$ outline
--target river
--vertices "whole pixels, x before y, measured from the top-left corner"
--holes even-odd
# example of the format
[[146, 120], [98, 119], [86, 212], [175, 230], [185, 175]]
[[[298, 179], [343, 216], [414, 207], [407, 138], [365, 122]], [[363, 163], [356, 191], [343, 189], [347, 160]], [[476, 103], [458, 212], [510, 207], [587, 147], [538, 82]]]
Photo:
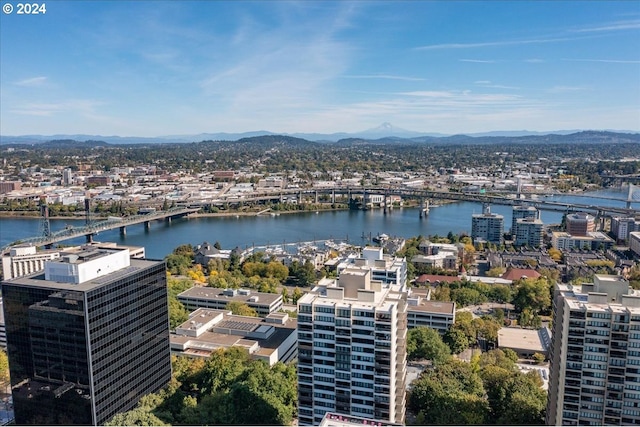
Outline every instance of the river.
[[[128, 227], [126, 236], [121, 236], [118, 229], [99, 233], [93, 240], [107, 242], [115, 242], [125, 245], [144, 246], [149, 259], [162, 259], [176, 247], [182, 244], [198, 245], [205, 241], [212, 243], [219, 242], [223, 249], [241, 248], [326, 239], [345, 240], [358, 245], [367, 243], [369, 236], [374, 237], [379, 233], [384, 233], [392, 237], [407, 237], [434, 235], [446, 236], [450, 231], [456, 234], [470, 234], [472, 213], [482, 213], [482, 205], [474, 202], [458, 202], [430, 208], [428, 216], [419, 219], [419, 208], [395, 208], [386, 214], [380, 209], [365, 211], [326, 211], [276, 215], [183, 218], [167, 223], [163, 221], [153, 221], [148, 232], [142, 224]], [[41, 235], [39, 218], [0, 218], [0, 247], [21, 239]], [[549, 198], [557, 201], [608, 206], [624, 206], [624, 201], [568, 196]], [[512, 207], [508, 206], [492, 205], [491, 212], [504, 215], [506, 232], [511, 228]], [[85, 221], [76, 219], [51, 219], [51, 231], [57, 231], [68, 225], [81, 226]], [[541, 219], [546, 224], [561, 223], [562, 212], [541, 210]], [[588, 194], [625, 199], [626, 192], [607, 190]], [[67, 245], [84, 243], [83, 238], [60, 242]]]

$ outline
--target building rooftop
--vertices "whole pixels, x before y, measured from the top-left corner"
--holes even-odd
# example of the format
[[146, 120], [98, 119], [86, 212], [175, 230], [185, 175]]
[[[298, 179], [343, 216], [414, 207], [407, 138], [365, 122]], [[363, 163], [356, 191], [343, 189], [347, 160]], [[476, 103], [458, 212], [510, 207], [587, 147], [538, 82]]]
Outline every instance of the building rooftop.
[[253, 304], [258, 303], [262, 305], [269, 305], [283, 297], [279, 294], [256, 292], [257, 291], [243, 289], [237, 290], [229, 290], [220, 288], [204, 287], [192, 287], [179, 294], [177, 298], [199, 299], [216, 301], [223, 300], [234, 301]]
[[131, 258], [129, 266], [123, 268], [110, 273], [78, 284], [49, 280], [45, 279], [45, 271], [40, 271], [36, 273], [2, 282], [6, 284], [15, 284], [26, 287], [45, 288], [65, 290], [86, 292], [99, 287], [136, 272], [154, 265], [163, 264], [164, 261]]
[[550, 332], [545, 328], [538, 330], [515, 328], [505, 327], [498, 330], [498, 348], [504, 348], [521, 349], [530, 351], [543, 353], [547, 351], [550, 344]]
[[268, 357], [282, 345], [291, 335], [296, 333], [297, 319], [290, 319], [286, 313], [280, 313], [276, 316], [270, 315], [264, 318], [232, 315], [230, 311], [199, 308], [191, 314], [189, 320], [178, 327], [170, 336], [172, 350], [178, 350], [185, 354], [189, 354], [197, 356], [207, 356], [216, 349], [234, 346], [240, 346], [245, 348], [253, 355], [257, 356]]

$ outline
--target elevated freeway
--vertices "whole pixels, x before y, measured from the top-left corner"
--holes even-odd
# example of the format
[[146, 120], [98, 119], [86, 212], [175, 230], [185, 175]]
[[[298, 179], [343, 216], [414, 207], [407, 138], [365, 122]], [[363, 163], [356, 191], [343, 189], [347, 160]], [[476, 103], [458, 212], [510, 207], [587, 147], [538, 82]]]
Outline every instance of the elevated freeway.
[[[539, 209], [552, 210], [570, 213], [575, 212], [585, 212], [600, 216], [624, 215], [633, 216], [640, 215], [640, 210], [632, 207], [615, 207], [586, 204], [569, 203], [525, 196], [514, 194], [504, 195], [455, 192], [415, 189], [404, 187], [331, 187], [329, 188], [313, 188], [270, 190], [254, 192], [241, 196], [224, 197], [210, 202], [200, 203], [187, 203], [191, 207], [199, 207], [207, 205], [223, 206], [227, 204], [238, 204], [260, 202], [280, 202], [293, 197], [300, 203], [307, 201], [317, 203], [322, 199], [335, 203], [339, 200], [347, 201], [353, 198], [369, 199], [374, 195], [383, 195], [385, 200], [389, 196], [399, 196], [406, 199], [427, 200], [441, 200], [464, 201], [501, 205], [524, 205], [533, 206]], [[606, 198], [610, 200], [618, 200], [622, 202], [628, 202], [630, 200]], [[632, 200], [631, 203], [640, 203], [640, 201]]]

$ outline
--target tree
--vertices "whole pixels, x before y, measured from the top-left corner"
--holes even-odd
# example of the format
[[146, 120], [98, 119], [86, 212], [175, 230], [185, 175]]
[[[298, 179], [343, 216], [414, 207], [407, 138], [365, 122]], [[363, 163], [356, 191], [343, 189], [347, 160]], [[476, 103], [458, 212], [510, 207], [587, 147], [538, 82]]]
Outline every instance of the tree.
[[484, 424], [489, 412], [488, 402], [484, 397], [485, 393], [480, 376], [473, 371], [471, 365], [455, 359], [451, 359], [431, 370], [424, 371], [421, 375], [413, 384], [408, 399], [408, 408], [418, 415], [421, 424], [452, 425]]
[[293, 291], [292, 296], [292, 302], [296, 305], [298, 301], [303, 295], [302, 291], [296, 286]]
[[443, 363], [450, 358], [450, 349], [443, 341], [439, 333], [435, 329], [421, 326], [409, 330], [407, 338], [407, 355], [409, 360], [426, 359], [431, 360], [434, 365]]
[[248, 304], [237, 301], [232, 301], [226, 304], [225, 309], [231, 311], [235, 315], [255, 317], [258, 317], [258, 314], [256, 310], [248, 305]]
[[152, 413], [142, 408], [137, 408], [130, 411], [116, 414], [112, 419], [105, 423], [106, 426], [164, 426], [168, 425]]
[[294, 283], [298, 286], [306, 287], [314, 283], [316, 279], [315, 270], [314, 264], [308, 261], [301, 265], [298, 261], [294, 261], [289, 269], [289, 273], [292, 277]]
[[5, 351], [0, 349], [0, 382], [5, 382], [5, 383], [9, 381], [9, 366], [8, 357]]
[[538, 313], [541, 310], [548, 310], [551, 305], [551, 300], [550, 285], [546, 278], [541, 277], [536, 279], [530, 278], [519, 279], [516, 283], [516, 289], [513, 302], [517, 310], [521, 311], [527, 308]]
[[546, 360], [546, 356], [545, 355], [538, 352], [535, 352], [532, 357], [534, 361], [538, 364], [542, 364]]
[[512, 292], [510, 287], [506, 285], [497, 284], [490, 287], [490, 298], [494, 301], [500, 303], [507, 303], [511, 302], [512, 298]]
[[494, 267], [490, 269], [489, 269], [486, 274], [489, 277], [499, 277], [503, 275], [505, 273], [506, 269], [503, 267]]
[[465, 350], [469, 347], [469, 341], [466, 335], [462, 330], [455, 328], [449, 328], [443, 337], [443, 341], [450, 347], [451, 353], [455, 354], [459, 354]]

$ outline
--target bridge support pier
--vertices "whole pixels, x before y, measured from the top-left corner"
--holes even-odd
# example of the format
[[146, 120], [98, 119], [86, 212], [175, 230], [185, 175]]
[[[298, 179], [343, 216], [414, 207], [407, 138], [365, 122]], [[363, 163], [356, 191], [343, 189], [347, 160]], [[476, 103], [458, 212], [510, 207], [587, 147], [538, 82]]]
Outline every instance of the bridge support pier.
[[88, 243], [92, 243], [93, 241], [93, 233], [91, 233], [85, 236], [87, 244]]
[[126, 236], [126, 226], [123, 226], [119, 228], [120, 232], [121, 237], [122, 236]]
[[150, 221], [145, 221], [144, 224], [145, 231], [149, 231], [150, 229]]
[[169, 216], [165, 218], [166, 223], [171, 224], [172, 220], [172, 218], [173, 217]]
[[385, 214], [386, 216], [388, 208], [387, 203], [388, 196], [386, 192], [384, 195], [383, 210], [383, 214]]
[[420, 203], [419, 218], [421, 218], [422, 220], [424, 213], [424, 199], [420, 199]]
[[315, 194], [315, 204], [318, 204], [318, 192], [316, 189]]
[[333, 204], [335, 204], [335, 189], [332, 189], [331, 198], [332, 205]]

